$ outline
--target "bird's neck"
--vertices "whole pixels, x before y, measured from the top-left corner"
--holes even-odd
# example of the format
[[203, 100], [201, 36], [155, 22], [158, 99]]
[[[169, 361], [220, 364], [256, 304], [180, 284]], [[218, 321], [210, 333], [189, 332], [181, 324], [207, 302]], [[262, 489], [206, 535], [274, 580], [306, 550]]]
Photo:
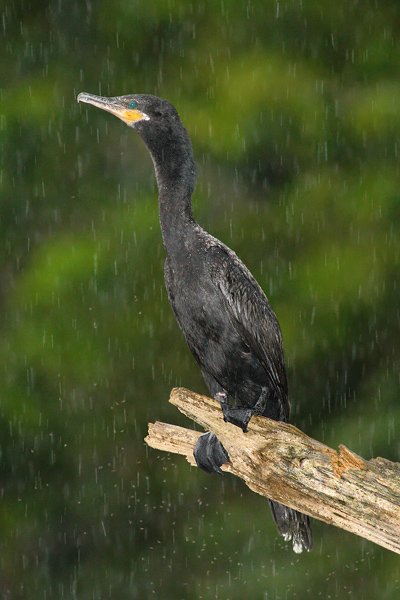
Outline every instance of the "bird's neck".
[[160, 222], [163, 241], [166, 250], [169, 256], [173, 258], [177, 255], [179, 256], [184, 250], [189, 233], [194, 225], [194, 221], [191, 210], [191, 201], [190, 197], [173, 192], [164, 188], [159, 190], [159, 200]]
[[159, 199], [160, 221], [164, 245], [168, 254], [171, 258], [178, 257], [185, 249], [186, 242], [195, 224], [192, 214], [191, 197], [194, 190], [196, 179], [196, 170], [190, 141], [183, 126], [176, 136], [170, 134], [165, 137], [161, 144], [147, 144], [153, 160], [159, 193]]

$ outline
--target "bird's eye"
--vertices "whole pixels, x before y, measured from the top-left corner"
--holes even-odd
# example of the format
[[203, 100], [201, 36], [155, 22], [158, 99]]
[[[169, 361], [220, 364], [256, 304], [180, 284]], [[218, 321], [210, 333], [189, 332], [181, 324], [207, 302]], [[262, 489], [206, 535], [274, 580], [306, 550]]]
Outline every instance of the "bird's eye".
[[129, 108], [133, 109], [137, 107], [138, 103], [134, 100], [129, 103]]

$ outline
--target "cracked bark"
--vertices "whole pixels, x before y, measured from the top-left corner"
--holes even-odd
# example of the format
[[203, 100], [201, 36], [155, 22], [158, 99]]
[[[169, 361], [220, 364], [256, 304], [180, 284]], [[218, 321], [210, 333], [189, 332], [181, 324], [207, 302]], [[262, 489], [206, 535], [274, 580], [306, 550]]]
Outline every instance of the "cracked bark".
[[[249, 431], [244, 434], [239, 428], [224, 422], [219, 404], [215, 400], [182, 388], [176, 388], [171, 391], [170, 402], [189, 418], [216, 434], [229, 454], [230, 462], [222, 466], [222, 470], [240, 477], [252, 491], [284, 504], [320, 520], [351, 532], [400, 554], [400, 465], [378, 457], [367, 461], [340, 444], [338, 452], [309, 437], [294, 426], [260, 417], [253, 417], [249, 424]], [[149, 424], [149, 434], [145, 440], [148, 445], [157, 449], [184, 455], [190, 464], [194, 466], [193, 448], [201, 432], [168, 424], [157, 422]]]

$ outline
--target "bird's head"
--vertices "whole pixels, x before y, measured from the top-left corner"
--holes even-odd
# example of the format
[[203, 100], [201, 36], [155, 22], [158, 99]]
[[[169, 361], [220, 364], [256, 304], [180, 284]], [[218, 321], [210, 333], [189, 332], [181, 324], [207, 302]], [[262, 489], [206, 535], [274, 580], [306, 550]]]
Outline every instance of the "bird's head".
[[77, 97], [78, 102], [87, 103], [106, 111], [116, 116], [129, 126], [142, 133], [151, 128], [153, 130], [165, 125], [172, 120], [175, 121], [179, 118], [176, 109], [167, 101], [152, 95], [138, 94], [128, 95], [113, 97], [104, 97], [82, 92]]
[[78, 102], [91, 104], [116, 116], [130, 127], [137, 131], [149, 149], [156, 167], [157, 181], [161, 177], [165, 180], [174, 181], [174, 186], [178, 180], [183, 180], [187, 186], [193, 189], [195, 181], [195, 174], [196, 170], [194, 165], [190, 140], [175, 108], [168, 101], [152, 95], [138, 94], [110, 97], [103, 97], [81, 92], [77, 98]]

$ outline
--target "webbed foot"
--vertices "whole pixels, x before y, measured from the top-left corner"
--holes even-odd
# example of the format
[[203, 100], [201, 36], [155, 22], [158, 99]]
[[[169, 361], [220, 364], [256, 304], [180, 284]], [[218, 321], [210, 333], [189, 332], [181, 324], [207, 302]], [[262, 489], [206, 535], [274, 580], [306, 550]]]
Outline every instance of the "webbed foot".
[[253, 415], [262, 415], [266, 408], [268, 397], [267, 388], [263, 387], [259, 399], [253, 408], [239, 407], [230, 407], [227, 400], [227, 396], [226, 392], [220, 392], [215, 395], [215, 399], [220, 402], [225, 422], [229, 422], [241, 428], [245, 434], [248, 430], [248, 423]]
[[241, 428], [243, 432], [247, 432], [247, 426], [250, 419], [253, 413], [252, 409], [244, 408], [238, 408], [229, 406], [227, 399], [228, 397], [226, 392], [220, 392], [215, 395], [215, 399], [219, 401], [222, 409], [224, 421], [231, 423]]
[[200, 468], [209, 473], [215, 472], [222, 474], [220, 466], [228, 462], [229, 462], [229, 457], [224, 447], [215, 435], [215, 434], [208, 432], [199, 437], [193, 452], [196, 463]]

